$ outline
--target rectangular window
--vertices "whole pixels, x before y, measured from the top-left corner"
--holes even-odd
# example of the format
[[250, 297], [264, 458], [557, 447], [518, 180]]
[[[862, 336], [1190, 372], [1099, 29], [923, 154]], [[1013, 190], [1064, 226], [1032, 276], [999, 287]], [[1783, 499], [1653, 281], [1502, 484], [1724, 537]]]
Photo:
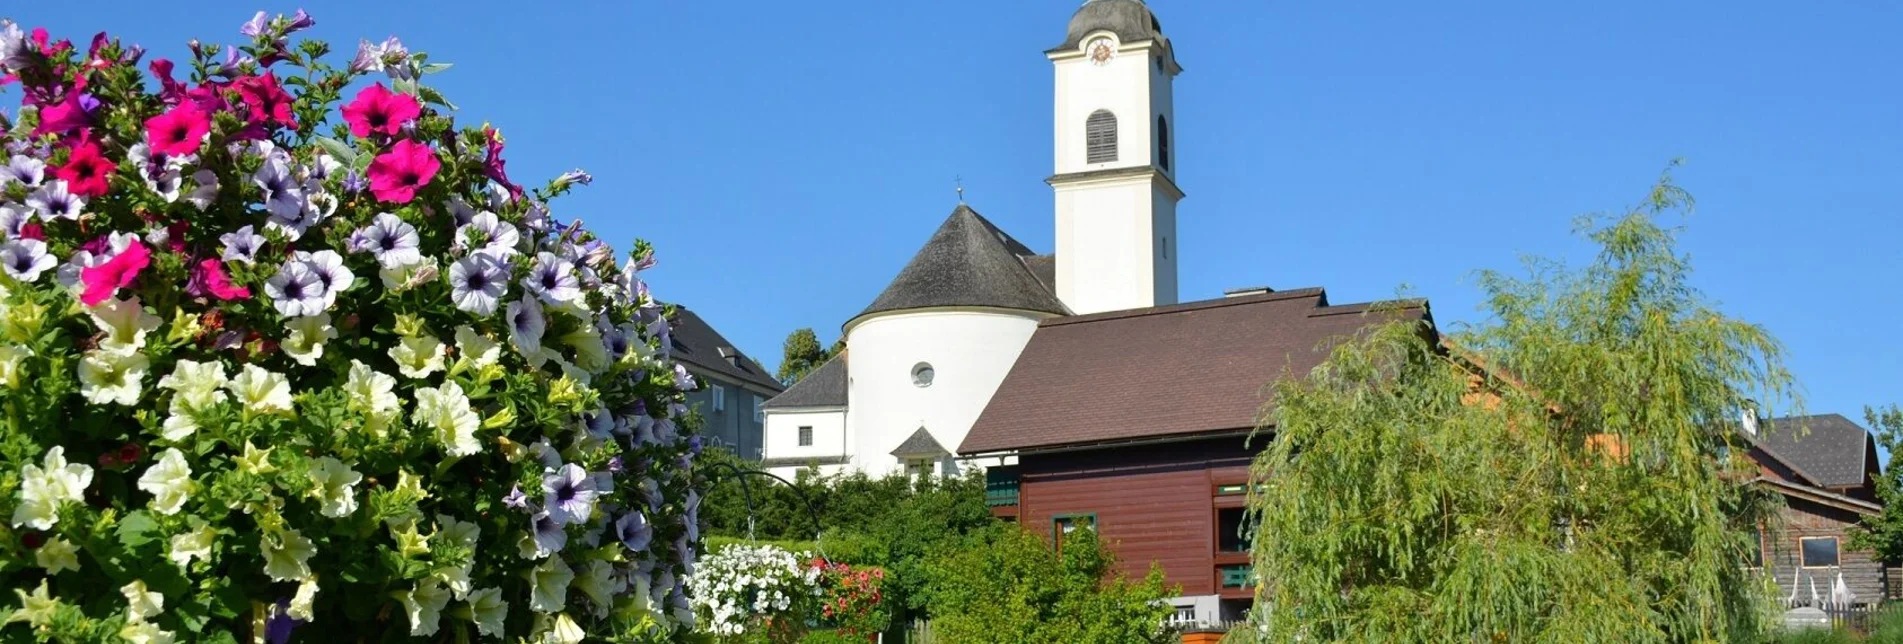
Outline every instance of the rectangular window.
[[1834, 567], [1839, 565], [1838, 546], [1838, 539], [1834, 537], [1807, 537], [1801, 539], [1802, 566], [1806, 568]]
[[716, 384], [711, 388], [712, 398], [712, 409], [716, 412], [723, 412], [725, 409], [725, 401], [724, 388]]
[[914, 478], [921, 478], [929, 476], [933, 474], [933, 462], [929, 459], [909, 459], [905, 461], [906, 472], [909, 477]]
[[1093, 513], [1083, 513], [1081, 514], [1062, 514], [1053, 516], [1053, 543], [1054, 547], [1061, 550], [1065, 536], [1080, 529], [1096, 530], [1097, 516]]
[[1232, 553], [1247, 552], [1252, 531], [1246, 520], [1246, 510], [1242, 508], [1222, 508], [1217, 511], [1217, 544], [1219, 552]]
[[798, 429], [798, 446], [805, 447], [813, 446], [813, 427], [809, 426], [800, 426]]

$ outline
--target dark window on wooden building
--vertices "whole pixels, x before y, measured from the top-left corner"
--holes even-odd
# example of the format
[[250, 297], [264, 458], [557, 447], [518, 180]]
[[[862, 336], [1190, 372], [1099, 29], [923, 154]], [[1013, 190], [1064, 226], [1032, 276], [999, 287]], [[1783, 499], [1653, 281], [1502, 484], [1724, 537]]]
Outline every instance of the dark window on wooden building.
[[1801, 539], [1802, 566], [1806, 568], [1833, 567], [1839, 565], [1838, 546], [1838, 541], [1836, 537], [1809, 537]]
[[1252, 529], [1248, 524], [1245, 508], [1219, 508], [1217, 512], [1217, 542], [1218, 552], [1233, 553], [1248, 552]]
[[1106, 110], [1098, 110], [1087, 118], [1086, 127], [1087, 163], [1104, 163], [1117, 161], [1118, 156], [1117, 147], [1118, 143], [1117, 120], [1114, 114]]
[[1061, 550], [1065, 536], [1079, 529], [1088, 530], [1095, 530], [1096, 514], [1065, 514], [1053, 516], [1053, 544], [1055, 548]]

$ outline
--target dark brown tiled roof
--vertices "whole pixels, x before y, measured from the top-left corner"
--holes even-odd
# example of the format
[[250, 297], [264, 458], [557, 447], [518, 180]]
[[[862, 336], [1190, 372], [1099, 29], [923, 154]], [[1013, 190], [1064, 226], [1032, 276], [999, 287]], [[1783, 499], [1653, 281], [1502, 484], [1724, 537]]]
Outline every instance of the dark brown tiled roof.
[[1094, 444], [1253, 428], [1264, 410], [1266, 385], [1285, 374], [1304, 375], [1324, 358], [1329, 344], [1378, 322], [1400, 319], [1431, 320], [1425, 301], [1397, 302], [1385, 307], [1366, 304], [1330, 307], [1322, 289], [1300, 289], [1167, 306], [1045, 320], [1036, 332], [958, 450], [963, 454]]
[[1866, 459], [1874, 457], [1874, 442], [1868, 431], [1853, 421], [1838, 414], [1818, 415], [1780, 418], [1762, 422], [1757, 442], [1760, 446], [1826, 487], [1854, 487], [1865, 483]]

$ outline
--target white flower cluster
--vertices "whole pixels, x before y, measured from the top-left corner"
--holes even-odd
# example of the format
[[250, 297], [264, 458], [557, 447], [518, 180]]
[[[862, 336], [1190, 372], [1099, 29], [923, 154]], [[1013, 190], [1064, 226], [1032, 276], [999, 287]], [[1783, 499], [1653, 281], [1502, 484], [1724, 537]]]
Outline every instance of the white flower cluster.
[[759, 619], [785, 616], [802, 603], [822, 595], [820, 584], [821, 570], [804, 563], [808, 556], [770, 545], [733, 545], [707, 555], [698, 562], [695, 574], [687, 580], [693, 607], [702, 621], [702, 630], [724, 636], [743, 635], [759, 625]]

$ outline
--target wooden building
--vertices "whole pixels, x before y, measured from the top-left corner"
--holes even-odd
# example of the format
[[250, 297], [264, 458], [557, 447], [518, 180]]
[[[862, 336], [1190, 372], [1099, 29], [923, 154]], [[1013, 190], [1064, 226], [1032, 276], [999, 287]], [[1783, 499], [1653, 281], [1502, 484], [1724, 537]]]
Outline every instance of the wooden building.
[[1864, 428], [1843, 416], [1831, 414], [1766, 420], [1747, 432], [1752, 444], [1750, 455], [1759, 466], [1760, 475], [1754, 482], [1780, 494], [1787, 501], [1779, 522], [1759, 530], [1760, 548], [1756, 563], [1777, 582], [1782, 597], [1792, 606], [1820, 606], [1832, 602], [1832, 590], [1840, 578], [1853, 596], [1849, 605], [1875, 604], [1890, 596], [1897, 581], [1870, 552], [1849, 548], [1849, 529], [1866, 517], [1883, 512], [1875, 493], [1875, 480], [1881, 470], [1873, 436]]
[[988, 499], [996, 513], [1059, 540], [1069, 531], [1094, 528], [1115, 550], [1127, 575], [1141, 578], [1154, 563], [1183, 594], [1174, 600], [1178, 622], [1221, 623], [1240, 619], [1252, 602], [1253, 588], [1243, 518], [1250, 464], [1267, 436], [1250, 438], [1268, 403], [1266, 385], [1281, 377], [1304, 374], [1322, 361], [1333, 342], [1348, 338], [1372, 324], [1394, 320], [1431, 321], [1425, 302], [1331, 306], [1321, 288], [1279, 292], [1254, 288], [1209, 301], [1044, 320], [958, 450], [964, 456], [1013, 456], [1017, 465], [988, 470]]

